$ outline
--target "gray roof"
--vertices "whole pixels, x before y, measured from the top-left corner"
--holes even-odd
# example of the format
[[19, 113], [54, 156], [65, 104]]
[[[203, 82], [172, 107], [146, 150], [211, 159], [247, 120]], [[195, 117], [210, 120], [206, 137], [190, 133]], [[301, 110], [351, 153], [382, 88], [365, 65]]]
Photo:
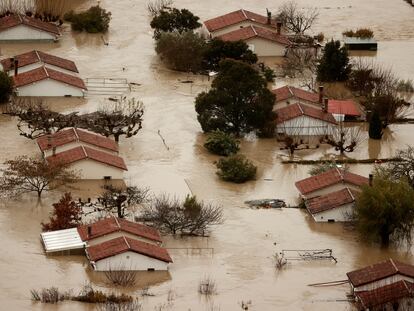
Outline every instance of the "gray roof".
[[85, 247], [85, 243], [82, 240], [78, 232], [77, 228], [73, 228], [71, 229], [67, 229], [48, 232], [41, 233], [41, 237], [46, 253], [61, 251], [77, 249], [81, 249]]
[[347, 44], [374, 44], [378, 42], [373, 38], [368, 38], [350, 37], [344, 37], [344, 43]]

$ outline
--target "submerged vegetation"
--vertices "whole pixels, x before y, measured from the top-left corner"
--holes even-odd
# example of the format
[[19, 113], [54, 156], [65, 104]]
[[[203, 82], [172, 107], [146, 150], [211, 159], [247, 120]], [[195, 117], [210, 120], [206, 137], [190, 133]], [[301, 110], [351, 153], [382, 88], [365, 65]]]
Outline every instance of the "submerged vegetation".
[[64, 20], [71, 23], [72, 30], [77, 31], [85, 31], [89, 33], [102, 33], [107, 32], [111, 18], [111, 12], [108, 12], [104, 9], [99, 6], [94, 6], [81, 13], [75, 13], [73, 10], [64, 15]]
[[243, 183], [250, 180], [254, 179], [257, 171], [257, 167], [249, 160], [245, 156], [241, 155], [232, 155], [232, 156], [225, 158], [220, 159], [216, 164], [218, 169], [217, 174], [219, 177], [225, 181], [228, 181], [236, 183]]
[[224, 156], [228, 156], [232, 154], [236, 154], [239, 150], [240, 141], [236, 139], [233, 135], [217, 130], [210, 133], [209, 134], [205, 143], [204, 146], [207, 150], [214, 154]]

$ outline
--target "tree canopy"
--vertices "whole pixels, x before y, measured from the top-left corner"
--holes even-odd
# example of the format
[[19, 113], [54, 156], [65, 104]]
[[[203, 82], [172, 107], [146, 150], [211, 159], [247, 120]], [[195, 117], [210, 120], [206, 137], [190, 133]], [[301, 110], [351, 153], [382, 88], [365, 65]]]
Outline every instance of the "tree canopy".
[[317, 69], [317, 80], [323, 82], [329, 82], [346, 81], [351, 71], [351, 66], [349, 63], [349, 58], [347, 49], [345, 47], [341, 47], [341, 42], [332, 40], [326, 44], [324, 48], [324, 52], [319, 62]]
[[374, 110], [369, 121], [369, 137], [372, 139], [376, 139], [378, 140], [382, 138], [383, 130], [382, 121], [381, 123], [379, 112], [378, 114], [377, 110]]
[[254, 68], [247, 64], [240, 61], [230, 60], [223, 60], [220, 64], [220, 68], [219, 73], [212, 83], [210, 91], [200, 93], [196, 99], [196, 107], [197, 117], [204, 132], [208, 132], [219, 129], [224, 132], [240, 135], [254, 130], [261, 132], [274, 122], [274, 114], [272, 110], [274, 104], [275, 98], [274, 94], [267, 89], [266, 82]]
[[407, 179], [408, 183], [414, 188], [414, 147], [408, 145], [406, 149], [401, 149], [396, 151], [395, 157], [401, 161], [389, 162], [387, 165], [387, 170], [394, 179]]
[[414, 228], [414, 191], [405, 179], [391, 179], [389, 173], [384, 170], [379, 170], [375, 173], [372, 186], [367, 185], [362, 187], [362, 193], [358, 196], [356, 201], [355, 218], [357, 222], [357, 227], [362, 236], [373, 241], [379, 241], [383, 246], [387, 246], [391, 241], [399, 242], [404, 241], [410, 243], [412, 231]]
[[74, 202], [70, 193], [65, 193], [58, 202], [53, 204], [53, 210], [52, 215], [49, 219], [49, 223], [42, 223], [42, 231], [50, 231], [67, 229], [77, 227], [81, 222], [82, 215], [82, 211], [81, 207]]
[[74, 31], [85, 31], [89, 33], [103, 33], [108, 30], [111, 17], [111, 12], [108, 12], [104, 9], [99, 6], [94, 6], [85, 11], [77, 14], [73, 11], [68, 12], [64, 17], [65, 21], [71, 22], [71, 26]]
[[300, 9], [295, 1], [286, 2], [279, 8], [277, 16], [279, 21], [289, 30], [299, 35], [303, 35], [306, 31], [310, 29], [318, 17], [320, 12], [315, 8]]

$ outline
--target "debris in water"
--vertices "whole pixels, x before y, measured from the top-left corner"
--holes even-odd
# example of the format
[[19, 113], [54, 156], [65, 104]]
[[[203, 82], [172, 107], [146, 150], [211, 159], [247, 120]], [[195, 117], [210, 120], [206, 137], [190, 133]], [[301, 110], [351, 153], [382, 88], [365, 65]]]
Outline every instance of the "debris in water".
[[301, 260], [305, 261], [314, 260], [331, 260], [335, 261], [336, 264], [338, 259], [334, 257], [332, 249], [316, 249], [304, 250], [298, 249], [294, 249], [292, 250], [282, 250], [281, 255], [287, 260]]
[[286, 203], [282, 200], [278, 199], [263, 199], [259, 200], [255, 200], [245, 201], [245, 204], [249, 205], [250, 207], [263, 208], [281, 208], [286, 207]]

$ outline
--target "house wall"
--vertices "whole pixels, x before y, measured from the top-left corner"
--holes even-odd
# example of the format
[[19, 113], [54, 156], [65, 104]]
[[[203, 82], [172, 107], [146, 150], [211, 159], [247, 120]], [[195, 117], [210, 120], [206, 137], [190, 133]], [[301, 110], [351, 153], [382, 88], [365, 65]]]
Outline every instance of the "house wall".
[[95, 263], [95, 271], [106, 271], [119, 269], [124, 270], [147, 271], [148, 269], [161, 270], [168, 270], [168, 263], [143, 255], [130, 251], [128, 251], [121, 254], [116, 255], [111, 257], [100, 260]]
[[366, 284], [361, 286], [355, 287], [350, 282], [351, 286], [351, 287], [354, 292], [370, 290], [373, 290], [383, 286], [389, 285], [398, 281], [405, 280], [410, 282], [414, 282], [414, 278], [398, 274], [377, 281]]
[[291, 104], [301, 103], [301, 104], [314, 108], [322, 108], [321, 104], [307, 101], [302, 99], [296, 98], [291, 98], [289, 99], [277, 102], [276, 101], [273, 107], [273, 111], [274, 111], [278, 109], [283, 108]]
[[285, 56], [286, 48], [284, 45], [268, 40], [256, 37], [245, 41], [249, 46], [249, 47], [256, 55], [260, 57], [271, 56]]
[[315, 221], [318, 222], [329, 222], [327, 221], [343, 222], [350, 221], [350, 216], [352, 216], [354, 209], [354, 203], [349, 203], [351, 204], [346, 204], [340, 207], [322, 212], [315, 214], [311, 214]]
[[68, 95], [75, 97], [83, 97], [84, 95], [83, 91], [76, 87], [50, 79], [46, 79], [29, 85], [22, 86], [16, 89], [17, 96], [51, 96], [62, 97]]
[[347, 187], [353, 190], [360, 191], [360, 187], [346, 182], [342, 182], [335, 184], [313, 192], [308, 193], [304, 195], [302, 195], [305, 199], [309, 199], [314, 197], [319, 196], [325, 195], [333, 192], [341, 190]]
[[[51, 69], [65, 73], [70, 75], [77, 76], [78, 78], [79, 74], [78, 73], [64, 69], [63, 68], [41, 62], [38, 62], [36, 63], [21, 67], [18, 68], [18, 73], [21, 73], [29, 71], [44, 66]], [[8, 71], [9, 76], [14, 76], [14, 69]]]
[[277, 124], [277, 134], [285, 134], [291, 136], [313, 136], [326, 135], [332, 132], [331, 129], [334, 125], [331, 123], [322, 120], [316, 119], [306, 116], [302, 116]]
[[7, 41], [16, 40], [25, 41], [48, 40], [56, 40], [57, 36], [53, 34], [33, 28], [24, 25], [20, 25], [0, 32], [0, 41]]
[[161, 245], [161, 243], [139, 236], [123, 231], [118, 231], [87, 241], [88, 245], [91, 246], [99, 244], [116, 238], [125, 236], [133, 239], [155, 245]]
[[[80, 142], [76, 141], [60, 146], [56, 147], [56, 153], [62, 152], [68, 150], [81, 146], [85, 146], [111, 154], [116, 155], [118, 155], [118, 152], [103, 148], [94, 145], [79, 141]], [[53, 153], [53, 149], [44, 150], [43, 155], [46, 157], [51, 156]]]
[[104, 176], [111, 176], [111, 179], [119, 180], [123, 179], [123, 170], [112, 166], [108, 165], [89, 159], [85, 159], [80, 161], [73, 163], [68, 167], [73, 170], [78, 171], [81, 175], [79, 179], [85, 179], [100, 180], [104, 178]]
[[225, 34], [230, 32], [241, 28], [246, 27], [253, 25], [260, 27], [269, 29], [275, 32], [276, 32], [276, 29], [273, 27], [253, 22], [254, 21], [242, 21], [242, 22], [220, 29], [210, 33], [212, 37], [217, 37]]

